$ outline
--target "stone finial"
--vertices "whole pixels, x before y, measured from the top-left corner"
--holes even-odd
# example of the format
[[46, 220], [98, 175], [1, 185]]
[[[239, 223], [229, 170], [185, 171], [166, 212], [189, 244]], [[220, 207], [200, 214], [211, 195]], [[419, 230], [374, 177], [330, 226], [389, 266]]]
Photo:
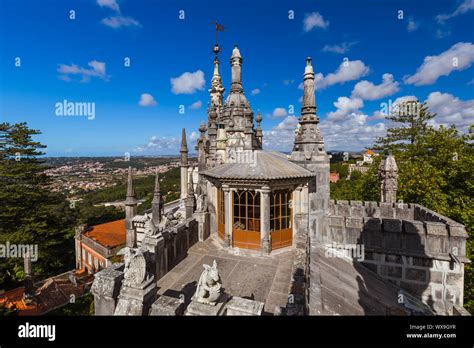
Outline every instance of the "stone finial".
[[188, 197], [194, 197], [194, 191], [193, 174], [193, 170], [191, 170], [189, 174], [188, 187]]
[[383, 156], [378, 171], [380, 181], [381, 195], [381, 202], [390, 203], [396, 203], [396, 196], [398, 184], [398, 167], [396, 163], [395, 158], [390, 152], [388, 155]]
[[181, 166], [187, 166], [188, 164], [188, 148], [187, 146], [186, 131], [184, 127], [182, 130], [182, 135], [180, 151], [181, 157]]
[[133, 182], [133, 175], [132, 168], [130, 165], [128, 169], [127, 188], [127, 193], [125, 203], [125, 205], [135, 205], [139, 202], [137, 201]]
[[203, 263], [204, 270], [201, 275], [198, 282], [195, 294], [194, 293], [193, 300], [205, 304], [215, 304], [218, 300], [221, 294], [222, 288], [222, 284], [220, 275], [218, 270], [216, 261], [214, 259], [212, 267]]
[[258, 111], [255, 119], [257, 123], [257, 126], [256, 135], [260, 142], [262, 142], [263, 136], [263, 132], [261, 128], [261, 123], [263, 118], [262, 117], [260, 113], [260, 111]]
[[160, 182], [159, 175], [158, 171], [156, 171], [155, 180], [155, 185], [153, 197], [152, 202], [152, 214], [153, 224], [158, 225], [161, 220], [162, 215], [163, 211], [162, 197], [160, 187]]
[[231, 92], [235, 92], [239, 93], [243, 92], [242, 82], [241, 69], [243, 59], [242, 58], [239, 50], [237, 45], [235, 45], [232, 54], [230, 61], [232, 70], [232, 75]]
[[324, 142], [322, 136], [318, 127], [319, 119], [317, 116], [317, 109], [315, 99], [315, 83], [314, 81], [315, 77], [312, 65], [312, 61], [310, 57], [307, 57], [304, 75], [303, 90], [304, 90], [301, 111], [301, 115], [295, 136], [294, 147], [293, 151], [302, 151], [310, 153], [317, 149], [319, 151], [323, 151], [324, 147]]
[[200, 137], [201, 139], [205, 139], [205, 134], [207, 130], [206, 126], [204, 122], [201, 122], [199, 127]]

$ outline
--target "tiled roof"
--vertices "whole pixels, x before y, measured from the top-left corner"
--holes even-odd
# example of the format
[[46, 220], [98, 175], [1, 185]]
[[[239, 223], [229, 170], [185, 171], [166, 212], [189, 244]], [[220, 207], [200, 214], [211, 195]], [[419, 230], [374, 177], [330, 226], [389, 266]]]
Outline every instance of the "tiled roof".
[[210, 169], [203, 172], [204, 175], [220, 179], [249, 179], [274, 180], [283, 179], [306, 178], [314, 176], [314, 174], [302, 167], [292, 162], [283, 153], [255, 150], [249, 160], [243, 161], [247, 163], [227, 163]]
[[102, 245], [107, 248], [113, 248], [125, 244], [126, 238], [125, 219], [118, 220], [93, 226], [89, 230], [84, 233], [84, 235]]

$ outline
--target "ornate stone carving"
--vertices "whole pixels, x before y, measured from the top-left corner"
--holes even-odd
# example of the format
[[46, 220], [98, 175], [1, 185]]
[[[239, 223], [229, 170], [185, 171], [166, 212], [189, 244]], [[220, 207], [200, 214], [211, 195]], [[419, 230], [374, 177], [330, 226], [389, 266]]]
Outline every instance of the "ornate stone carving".
[[391, 154], [383, 157], [378, 170], [379, 180], [380, 178], [381, 198], [381, 202], [394, 203], [396, 202], [396, 196], [398, 184], [398, 167], [395, 160], [394, 156]]
[[214, 259], [212, 267], [205, 264], [203, 265], [204, 269], [200, 277], [195, 294], [192, 299], [196, 301], [205, 304], [215, 304], [219, 298], [221, 294], [222, 283], [220, 277], [217, 267], [216, 261]]
[[123, 285], [131, 287], [137, 287], [148, 281], [152, 276], [147, 274], [146, 269], [146, 259], [144, 254], [142, 250], [137, 248], [133, 248], [125, 247], [118, 252], [117, 255], [123, 255], [125, 264], [124, 271], [124, 278]]

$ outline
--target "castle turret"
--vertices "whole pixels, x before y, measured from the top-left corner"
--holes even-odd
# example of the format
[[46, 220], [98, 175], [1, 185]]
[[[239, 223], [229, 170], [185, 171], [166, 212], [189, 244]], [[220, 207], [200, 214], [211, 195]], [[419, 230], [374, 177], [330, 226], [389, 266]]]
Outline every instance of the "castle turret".
[[126, 247], [136, 247], [137, 240], [136, 237], [136, 231], [133, 225], [133, 219], [137, 213], [138, 200], [137, 202], [134, 186], [133, 187], [132, 169], [130, 166], [128, 170], [127, 189], [127, 194], [125, 202], [125, 214], [126, 236]]
[[314, 71], [312, 65], [312, 61], [309, 56], [306, 60], [306, 64], [304, 72], [304, 90], [301, 110], [301, 114], [295, 136], [294, 147], [291, 156], [291, 160], [309, 170], [315, 174], [314, 180], [310, 181], [307, 188], [309, 200], [309, 205], [306, 210], [308, 214], [309, 226], [310, 235], [315, 242], [321, 239], [321, 236], [316, 236], [316, 233], [322, 233], [323, 229], [323, 217], [328, 213], [329, 199], [329, 157], [324, 149], [324, 143], [323, 138], [318, 127], [319, 119], [317, 115], [317, 108], [315, 100], [315, 94]]
[[395, 158], [390, 152], [389, 155], [385, 155], [382, 159], [380, 165], [378, 169], [378, 173], [380, 181], [380, 186], [381, 202], [390, 203], [396, 203], [396, 199], [398, 183], [398, 167], [396, 163]]
[[[310, 266], [311, 272], [317, 268], [313, 263], [317, 257], [314, 254], [318, 244], [323, 242], [323, 238], [327, 233], [327, 220], [329, 212], [329, 170], [330, 168], [329, 157], [324, 149], [324, 142], [318, 127], [319, 119], [317, 116], [317, 109], [315, 99], [314, 71], [311, 62], [311, 58], [307, 58], [304, 74], [304, 92], [301, 110], [301, 114], [295, 136], [294, 147], [291, 156], [292, 161], [312, 172], [315, 176], [301, 189], [307, 193], [308, 202], [302, 206], [301, 211], [295, 217], [304, 230], [307, 230], [311, 241], [311, 262]], [[317, 309], [310, 306], [310, 312], [317, 312]], [[316, 290], [314, 292], [311, 288], [310, 293], [313, 294]], [[314, 300], [309, 303], [316, 303]]]
[[160, 184], [158, 171], [156, 171], [154, 192], [152, 202], [152, 219], [155, 226], [157, 226], [160, 222], [162, 217], [163, 211], [163, 205], [161, 192], [160, 188]]
[[188, 150], [186, 136], [186, 132], [184, 128], [182, 130], [182, 135], [180, 153], [181, 157], [180, 158], [180, 165], [181, 193], [180, 197], [182, 201], [183, 200], [187, 198], [188, 175]]

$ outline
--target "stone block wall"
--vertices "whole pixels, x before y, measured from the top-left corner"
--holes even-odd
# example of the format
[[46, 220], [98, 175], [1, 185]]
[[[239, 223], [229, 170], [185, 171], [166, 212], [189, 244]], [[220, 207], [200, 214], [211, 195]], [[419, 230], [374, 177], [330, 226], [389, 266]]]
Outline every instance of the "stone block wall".
[[188, 220], [169, 229], [162, 233], [165, 240], [164, 250], [166, 263], [165, 272], [166, 273], [170, 270], [185, 257], [186, 257], [188, 249], [193, 245], [198, 242], [199, 238], [198, 233], [198, 222], [194, 219], [188, 219]]
[[421, 300], [437, 311], [442, 313], [447, 303], [463, 306], [464, 263], [470, 262], [466, 257], [466, 240], [468, 236], [463, 225], [416, 204], [350, 201], [330, 201], [329, 208], [331, 213], [327, 218], [326, 227], [319, 242], [324, 244], [359, 245], [364, 246], [365, 258], [363, 265]]

